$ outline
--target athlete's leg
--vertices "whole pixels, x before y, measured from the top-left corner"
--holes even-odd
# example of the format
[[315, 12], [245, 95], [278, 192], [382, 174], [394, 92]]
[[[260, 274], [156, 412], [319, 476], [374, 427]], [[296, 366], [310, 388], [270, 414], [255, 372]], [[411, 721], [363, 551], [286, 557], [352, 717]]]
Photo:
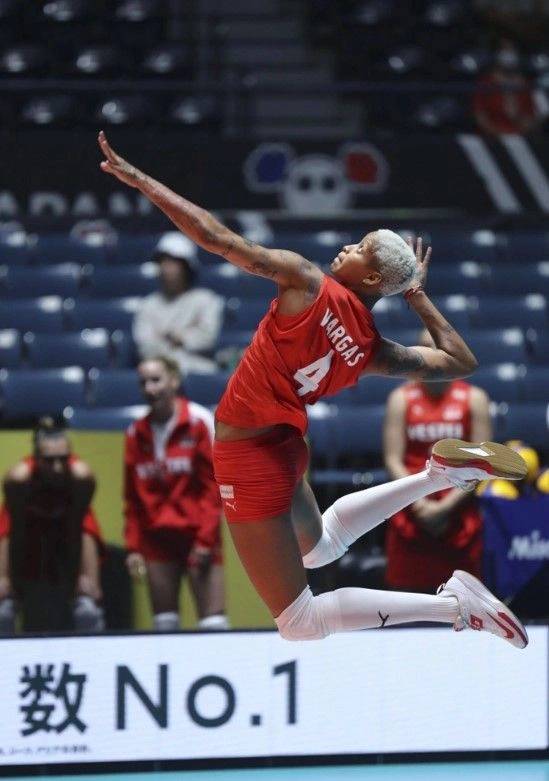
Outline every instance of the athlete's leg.
[[454, 624], [458, 616], [457, 598], [379, 591], [356, 588], [344, 588], [314, 597], [307, 586], [305, 573], [298, 544], [289, 513], [260, 521], [229, 524], [235, 547], [251, 581], [276, 620], [280, 633], [288, 639], [319, 639], [333, 632], [376, 627], [416, 621], [431, 621]]
[[299, 482], [292, 498], [291, 513], [292, 521], [300, 550], [303, 556], [314, 548], [322, 537], [323, 531], [323, 518], [311, 487], [306, 479], [302, 478]]
[[154, 618], [154, 628], [160, 631], [173, 631], [178, 629], [180, 625], [179, 618], [179, 593], [181, 581], [183, 574], [183, 567], [179, 561], [159, 561], [147, 560], [146, 565], [150, 596]]
[[[323, 566], [341, 557], [353, 542], [400, 510], [421, 498], [439, 490], [450, 487], [448, 480], [443, 476], [431, 474], [426, 470], [417, 474], [408, 476], [385, 484], [354, 492], [340, 498], [321, 515], [322, 525], [314, 542], [313, 534], [301, 533], [300, 540], [304, 563], [307, 568], [315, 568]], [[300, 492], [298, 506], [302, 508], [306, 499], [311, 507], [311, 516], [317, 517], [312, 508], [314, 497], [310, 489]], [[301, 520], [305, 513], [300, 512], [297, 516], [300, 529], [315, 529], [311, 522], [308, 528]]]
[[198, 624], [199, 628], [224, 629], [229, 628], [225, 610], [224, 568], [222, 564], [213, 563], [205, 568], [190, 566], [188, 570], [189, 583], [194, 599], [199, 620]]

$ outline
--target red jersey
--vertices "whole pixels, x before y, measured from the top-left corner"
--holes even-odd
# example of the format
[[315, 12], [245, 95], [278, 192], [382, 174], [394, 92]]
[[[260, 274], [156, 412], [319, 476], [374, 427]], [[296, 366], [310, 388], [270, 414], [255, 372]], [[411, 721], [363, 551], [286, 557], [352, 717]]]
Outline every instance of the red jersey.
[[[27, 511], [27, 519], [33, 524], [39, 524], [50, 521], [55, 521], [63, 516], [68, 509], [69, 498], [66, 489], [53, 489], [48, 487], [42, 491], [33, 493]], [[93, 509], [89, 507], [82, 520], [82, 532], [94, 537], [101, 546], [103, 545], [101, 531]], [[0, 509], [0, 538], [9, 536], [11, 531], [11, 517], [7, 506], [3, 505]], [[35, 457], [30, 456], [23, 458], [34, 473], [36, 466]], [[69, 466], [80, 460], [77, 455], [73, 454], [69, 458]]]
[[227, 424], [244, 428], [255, 428], [278, 424], [291, 424], [305, 434], [307, 427], [306, 405], [314, 404], [322, 397], [335, 394], [344, 388], [355, 385], [378, 347], [380, 338], [371, 313], [355, 294], [329, 276], [324, 276], [317, 299], [306, 309], [297, 315], [285, 315], [278, 312], [279, 299], [273, 300], [267, 313], [260, 323], [252, 341], [236, 369], [216, 410], [216, 418]]
[[[470, 405], [471, 385], [461, 380], [457, 380], [450, 383], [440, 398], [430, 395], [421, 383], [407, 383], [403, 388], [406, 401], [406, 444], [404, 463], [411, 474], [416, 473], [425, 468], [425, 464], [436, 441], [445, 438], [454, 438], [467, 440], [471, 439], [471, 412]], [[476, 507], [470, 504], [456, 511], [456, 516], [443, 538], [448, 543], [460, 547], [466, 544], [479, 530], [481, 521]], [[392, 524], [403, 536], [409, 539], [421, 537], [425, 535], [405, 509], [393, 517]], [[429, 496], [429, 500], [441, 500], [449, 491], [445, 490]]]
[[214, 479], [212, 460], [213, 417], [209, 409], [180, 397], [177, 401], [176, 415], [161, 429], [152, 423], [149, 415], [131, 425], [125, 434], [125, 537], [128, 550], [139, 550], [140, 531], [155, 529], [176, 529], [196, 533], [197, 542], [212, 549], [217, 543], [221, 512], [221, 500]]

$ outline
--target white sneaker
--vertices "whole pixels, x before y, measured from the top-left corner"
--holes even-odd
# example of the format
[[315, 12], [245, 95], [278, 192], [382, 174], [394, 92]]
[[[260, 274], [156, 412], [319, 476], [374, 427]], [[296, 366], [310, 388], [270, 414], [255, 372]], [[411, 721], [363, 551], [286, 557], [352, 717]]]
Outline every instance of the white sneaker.
[[454, 626], [455, 631], [459, 631], [467, 626], [478, 631], [484, 630], [504, 639], [517, 648], [525, 648], [529, 642], [526, 630], [517, 617], [476, 578], [465, 571], [456, 570], [448, 581], [440, 586], [436, 593], [445, 596], [451, 595], [457, 598], [460, 614]]
[[492, 442], [473, 443], [455, 439], [443, 439], [434, 444], [431, 456], [427, 464], [427, 469], [430, 474], [444, 475], [452, 485], [466, 490], [472, 488], [479, 481], [490, 479], [501, 478], [509, 480], [521, 480], [527, 475], [527, 465], [520, 455], [507, 446]]

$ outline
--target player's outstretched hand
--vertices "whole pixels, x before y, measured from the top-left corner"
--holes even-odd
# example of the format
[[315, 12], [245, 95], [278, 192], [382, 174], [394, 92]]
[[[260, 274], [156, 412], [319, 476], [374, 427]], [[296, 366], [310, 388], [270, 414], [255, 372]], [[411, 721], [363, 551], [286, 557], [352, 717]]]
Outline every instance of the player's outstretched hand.
[[408, 244], [414, 252], [416, 257], [416, 272], [411, 289], [424, 288], [426, 282], [429, 263], [431, 256], [431, 247], [428, 247], [424, 254], [423, 249], [423, 242], [421, 237], [417, 237], [414, 247], [414, 241], [411, 236], [406, 239]]
[[114, 151], [109, 144], [104, 131], [100, 131], [98, 138], [98, 142], [101, 150], [107, 159], [101, 162], [100, 166], [103, 171], [116, 177], [126, 184], [134, 188], [138, 187], [138, 179], [141, 172], [125, 160]]

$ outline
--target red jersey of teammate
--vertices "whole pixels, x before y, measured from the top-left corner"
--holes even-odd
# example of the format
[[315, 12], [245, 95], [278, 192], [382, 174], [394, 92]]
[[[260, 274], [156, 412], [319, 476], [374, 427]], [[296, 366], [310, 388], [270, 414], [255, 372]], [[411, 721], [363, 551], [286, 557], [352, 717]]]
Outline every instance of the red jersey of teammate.
[[278, 312], [278, 299], [273, 300], [267, 313], [260, 323], [251, 343], [234, 373], [217, 408], [216, 417], [226, 424], [244, 428], [257, 428], [278, 424], [289, 424], [298, 428], [303, 435], [307, 428], [306, 406], [356, 383], [378, 347], [380, 338], [370, 312], [356, 295], [329, 276], [324, 276], [320, 291], [315, 301], [304, 311], [296, 315], [285, 315]]
[[[423, 530], [415, 521], [411, 511], [406, 509], [398, 513], [390, 519], [386, 540], [388, 563], [386, 577], [389, 584], [400, 587], [432, 588], [447, 577], [454, 568], [466, 569], [479, 575], [481, 546], [481, 518], [475, 504], [468, 504], [456, 510], [445, 533], [438, 539]], [[421, 383], [408, 383], [403, 388], [406, 400], [406, 445], [404, 461], [406, 467], [412, 474], [423, 470], [435, 441], [444, 438], [471, 439], [470, 385], [458, 379], [450, 383], [440, 398], [430, 395]], [[448, 494], [446, 490], [429, 495], [429, 500], [438, 501]]]
[[213, 548], [218, 544], [221, 512], [221, 502], [213, 473], [212, 458], [213, 416], [208, 409], [180, 397], [176, 402], [177, 412], [162, 433], [156, 432], [149, 415], [129, 426], [125, 440], [125, 536], [127, 549], [140, 550], [140, 532], [155, 529], [170, 529], [196, 533], [196, 541], [206, 547]]
[[[31, 523], [40, 524], [46, 521], [54, 521], [66, 514], [69, 499], [67, 493], [64, 489], [55, 489], [47, 488], [33, 495], [27, 511], [27, 518]], [[103, 546], [101, 531], [96, 517], [92, 508], [90, 506], [82, 521], [82, 532], [94, 537], [101, 546]], [[9, 536], [11, 529], [11, 517], [7, 506], [3, 505], [0, 509], [0, 538]], [[36, 467], [36, 460], [31, 455], [23, 459], [30, 467], [33, 473]], [[73, 453], [69, 458], [69, 465], [73, 464], [80, 459]]]

